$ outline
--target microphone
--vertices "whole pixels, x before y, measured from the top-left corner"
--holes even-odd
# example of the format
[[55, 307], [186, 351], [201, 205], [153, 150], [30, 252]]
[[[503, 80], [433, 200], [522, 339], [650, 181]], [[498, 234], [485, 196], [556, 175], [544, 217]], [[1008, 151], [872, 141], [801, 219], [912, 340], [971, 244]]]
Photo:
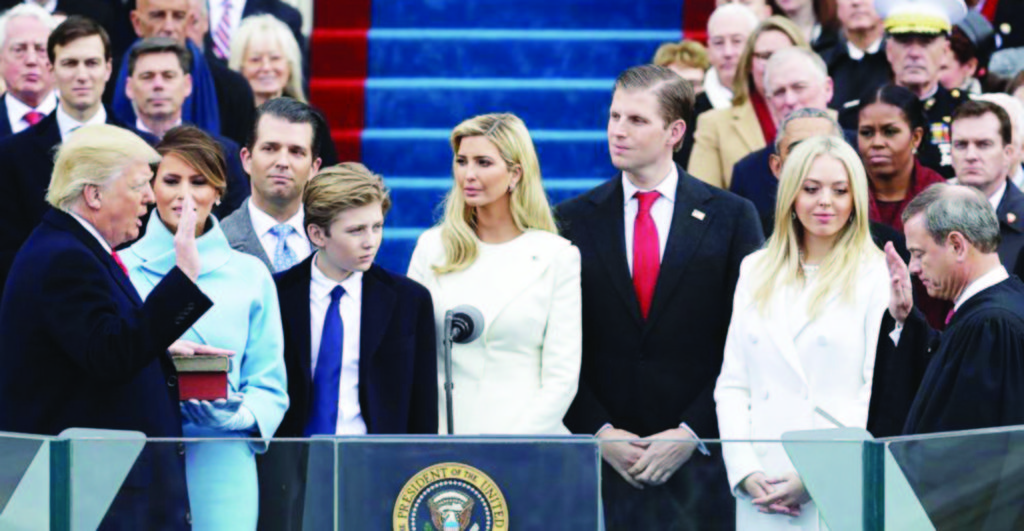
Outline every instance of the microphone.
[[450, 331], [452, 342], [458, 344], [463, 344], [472, 342], [480, 336], [483, 330], [484, 324], [484, 319], [482, 313], [476, 308], [470, 305], [460, 305], [451, 310], [452, 317]]

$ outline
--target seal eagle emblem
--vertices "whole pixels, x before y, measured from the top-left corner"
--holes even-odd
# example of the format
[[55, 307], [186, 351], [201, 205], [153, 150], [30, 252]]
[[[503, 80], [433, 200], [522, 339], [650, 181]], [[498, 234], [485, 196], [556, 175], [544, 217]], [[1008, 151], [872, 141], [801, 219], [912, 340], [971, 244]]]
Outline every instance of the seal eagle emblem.
[[441, 463], [422, 470], [409, 479], [399, 493], [393, 512], [393, 530], [398, 531], [507, 531], [509, 518], [507, 505], [503, 494], [494, 481], [479, 469], [460, 463]]

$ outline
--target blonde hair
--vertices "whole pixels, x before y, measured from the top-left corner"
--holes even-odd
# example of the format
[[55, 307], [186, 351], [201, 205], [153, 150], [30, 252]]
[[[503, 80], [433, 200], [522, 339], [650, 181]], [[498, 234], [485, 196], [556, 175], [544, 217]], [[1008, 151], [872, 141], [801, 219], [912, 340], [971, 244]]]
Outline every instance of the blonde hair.
[[320, 170], [305, 186], [302, 199], [306, 229], [311, 225], [319, 226], [329, 237], [331, 225], [338, 214], [347, 210], [361, 207], [377, 202], [381, 204], [383, 214], [386, 215], [391, 206], [391, 199], [382, 177], [374, 173], [362, 164], [354, 162], [346, 162]]
[[707, 70], [710, 65], [707, 49], [700, 42], [689, 40], [685, 40], [677, 43], [673, 42], [668, 42], [660, 45], [655, 54], [652, 63], [661, 66], [668, 66], [674, 63], [680, 63], [692, 68], [696, 68], [702, 70]]
[[120, 178], [125, 168], [134, 163], [158, 164], [162, 158], [158, 152], [138, 136], [125, 129], [107, 124], [97, 124], [80, 127], [62, 143], [57, 151], [51, 181], [46, 196], [46, 201], [56, 208], [67, 212], [81, 198], [82, 192], [87, 185], [105, 186]]
[[289, 27], [271, 14], [249, 16], [243, 19], [240, 26], [231, 40], [231, 46], [228, 64], [230, 69], [241, 72], [247, 50], [251, 41], [256, 38], [269, 39], [275, 39], [280, 46], [283, 54], [289, 66], [289, 77], [284, 87], [283, 95], [307, 104], [303, 88], [303, 78], [300, 49]]
[[[521, 170], [521, 177], [517, 185], [509, 192], [511, 216], [517, 228], [522, 231], [533, 229], [557, 233], [556, 227], [549, 203], [542, 184], [540, 168], [535, 149], [527, 128], [521, 119], [511, 113], [494, 113], [474, 117], [463, 122], [454, 129], [451, 136], [451, 144], [453, 151], [453, 174], [455, 170], [456, 159], [462, 140], [468, 137], [483, 137], [490, 141], [498, 150], [509, 171], [517, 167]], [[457, 181], [446, 197], [443, 217], [439, 223], [445, 254], [445, 264], [433, 266], [434, 272], [439, 275], [463, 270], [474, 262], [478, 253], [478, 239], [475, 233], [476, 219], [475, 209], [466, 205], [461, 188]]]
[[732, 106], [737, 107], [746, 103], [750, 97], [750, 91], [754, 89], [752, 70], [755, 43], [762, 34], [771, 31], [781, 32], [787, 36], [794, 46], [811, 50], [801, 30], [789, 19], [780, 15], [773, 15], [760, 23], [748, 37], [746, 43], [738, 61], [736, 73], [733, 80], [733, 95]]
[[768, 310], [769, 303], [780, 287], [806, 281], [800, 263], [800, 253], [804, 229], [799, 219], [795, 219], [794, 204], [812, 164], [820, 157], [827, 156], [841, 162], [847, 174], [854, 206], [848, 222], [841, 228], [833, 246], [822, 263], [806, 310], [812, 319], [819, 314], [828, 296], [839, 291], [848, 302], [852, 297], [861, 261], [873, 255], [882, 255], [870, 237], [868, 182], [864, 168], [856, 152], [843, 139], [820, 136], [810, 138], [799, 143], [786, 160], [780, 180], [775, 212], [774, 232], [766, 244], [766, 251], [756, 269], [754, 299], [762, 315]]

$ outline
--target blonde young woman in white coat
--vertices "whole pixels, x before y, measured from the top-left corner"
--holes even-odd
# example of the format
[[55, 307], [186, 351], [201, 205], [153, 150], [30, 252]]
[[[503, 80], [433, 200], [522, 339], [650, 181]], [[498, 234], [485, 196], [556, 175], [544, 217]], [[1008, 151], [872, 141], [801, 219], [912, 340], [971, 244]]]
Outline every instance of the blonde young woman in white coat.
[[408, 276], [428, 287], [434, 303], [438, 335], [439, 433], [447, 433], [442, 338], [445, 312], [465, 303], [480, 309], [485, 321], [482, 336], [467, 344], [453, 345], [453, 420], [455, 434], [569, 434], [562, 420], [577, 391], [582, 347], [581, 316], [580, 257], [578, 249], [557, 234], [551, 210], [543, 190], [537, 156], [524, 123], [512, 114], [487, 114], [463, 122], [452, 132], [454, 186], [447, 197], [444, 216], [439, 225], [421, 235], [412, 257]]
[[[774, 231], [765, 248], [748, 256], [742, 263], [726, 345], [723, 366], [714, 394], [722, 440], [780, 440], [783, 432], [836, 427], [814, 409], [819, 408], [847, 426], [866, 427], [880, 322], [889, 302], [889, 278], [883, 253], [871, 241], [868, 218], [868, 186], [864, 169], [854, 150], [840, 138], [814, 137], [800, 143], [789, 156], [781, 174]], [[722, 447], [730, 485], [737, 498], [737, 529], [773, 530], [826, 529], [781, 443], [725, 443]]]

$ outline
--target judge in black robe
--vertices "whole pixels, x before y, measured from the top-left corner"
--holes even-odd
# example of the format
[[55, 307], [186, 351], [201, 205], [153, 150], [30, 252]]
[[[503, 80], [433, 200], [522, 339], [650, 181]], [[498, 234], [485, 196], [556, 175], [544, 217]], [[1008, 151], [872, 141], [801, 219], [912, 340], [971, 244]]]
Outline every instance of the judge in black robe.
[[[959, 304], [942, 334], [930, 329], [918, 310], [906, 315], [910, 295], [908, 270], [891, 250], [887, 250], [894, 287], [892, 310], [903, 314], [904, 326], [897, 340], [897, 358], [928, 361], [903, 430], [908, 435], [1024, 425], [1024, 282], [1008, 275], [998, 258], [999, 226], [994, 210], [980, 191], [937, 183], [920, 194], [904, 210], [904, 224], [909, 249], [913, 257], [910, 267], [938, 297], [955, 299]], [[933, 523], [938, 530], [1022, 529], [1024, 520], [1024, 431], [1017, 429], [892, 441], [889, 447]]]

